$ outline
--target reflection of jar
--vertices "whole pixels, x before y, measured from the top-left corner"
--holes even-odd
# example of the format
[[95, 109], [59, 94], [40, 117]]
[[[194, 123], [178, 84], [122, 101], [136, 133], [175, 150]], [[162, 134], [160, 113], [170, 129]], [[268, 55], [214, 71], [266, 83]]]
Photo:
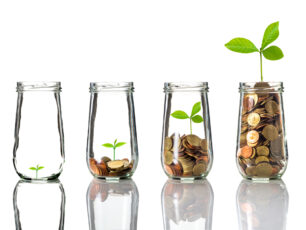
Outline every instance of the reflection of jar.
[[239, 121], [237, 151], [237, 163], [239, 170], [243, 177], [253, 179], [258, 178], [263, 179], [276, 178], [280, 178], [286, 170], [288, 157], [287, 154], [287, 147], [284, 122], [283, 102], [282, 97], [283, 87], [283, 83], [261, 82], [256, 83], [240, 83], [240, 93], [241, 91]]
[[33, 182], [20, 180], [17, 184], [14, 191], [13, 198], [15, 218], [16, 230], [32, 230], [51, 229], [55, 229], [64, 230], [65, 205], [65, 194], [64, 189], [62, 185], [59, 180], [45, 182], [41, 182], [35, 181]]
[[90, 89], [91, 95], [90, 102], [89, 125], [88, 131], [87, 152], [87, 161], [90, 171], [95, 177], [118, 179], [132, 176], [137, 166], [138, 160], [138, 150], [134, 109], [133, 94], [134, 88], [132, 82], [114, 83], [97, 83], [95, 82], [90, 84]]
[[184, 182], [180, 181], [168, 180], [165, 184], [162, 193], [162, 204], [164, 224], [164, 230], [190, 229], [195, 230], [211, 230], [212, 222], [212, 217], [213, 205], [214, 197], [212, 188], [210, 184], [207, 180], [198, 180], [191, 183]]
[[20, 177], [26, 179], [32, 179], [49, 180], [57, 178], [61, 174], [64, 161], [64, 139], [60, 97], [61, 87], [60, 82], [17, 82], [17, 88], [18, 96], [15, 129], [15, 143], [13, 152], [14, 154], [13, 159], [15, 170]]
[[165, 83], [165, 103], [163, 129], [162, 150], [161, 159], [165, 173], [171, 178], [188, 178], [190, 179], [206, 177], [211, 169], [213, 158], [212, 143], [211, 139], [210, 122], [207, 93], [208, 91], [208, 84], [205, 82], [201, 82], [197, 83]]
[[285, 185], [282, 180], [272, 180], [268, 182], [264, 183], [251, 181], [247, 180], [243, 180], [240, 184], [237, 191], [237, 202], [238, 218], [240, 230], [258, 230], [256, 229], [265, 230], [286, 230], [286, 225], [288, 206], [288, 193]]
[[87, 204], [89, 223], [89, 230], [111, 229], [115, 229], [136, 230], [137, 228], [138, 204], [139, 200], [139, 196], [137, 186], [133, 180], [121, 180], [117, 182], [109, 182], [97, 179], [93, 179], [88, 188], [87, 195]]

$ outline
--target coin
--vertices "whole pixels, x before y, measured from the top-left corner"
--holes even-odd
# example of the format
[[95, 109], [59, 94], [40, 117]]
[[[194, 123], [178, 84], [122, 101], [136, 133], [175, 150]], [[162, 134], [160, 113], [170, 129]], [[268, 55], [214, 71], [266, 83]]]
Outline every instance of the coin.
[[269, 148], [268, 147], [263, 145], [264, 146], [259, 146], [256, 148], [257, 152], [257, 155], [260, 156], [266, 156], [266, 158], [269, 154]]
[[199, 176], [205, 173], [206, 169], [206, 164], [203, 162], [201, 163], [196, 164], [193, 168], [193, 175], [198, 176]]
[[173, 161], [173, 153], [170, 151], [166, 151], [168, 152], [165, 152], [164, 156], [164, 160], [165, 164], [170, 165]]
[[106, 165], [102, 160], [97, 166], [99, 169], [102, 176], [107, 176], [109, 173], [107, 169], [107, 166]]
[[278, 132], [275, 126], [271, 125], [266, 125], [268, 126], [265, 126], [262, 132], [263, 136], [268, 140], [272, 141], [277, 139], [278, 137]]
[[260, 156], [256, 158], [255, 163], [256, 165], [262, 162], [269, 162], [269, 158], [268, 158], [264, 156]]
[[280, 159], [284, 158], [284, 153], [283, 140], [282, 136], [279, 136], [278, 138], [273, 141], [272, 140], [270, 146], [271, 154], [272, 156], [280, 160]]
[[166, 137], [164, 141], [164, 146], [165, 150], [171, 150], [171, 149], [173, 145], [172, 139], [170, 137]]
[[256, 174], [256, 167], [254, 166], [251, 166], [247, 167], [245, 171], [248, 176], [255, 176]]
[[250, 143], [256, 143], [259, 139], [259, 133], [257, 131], [253, 130], [251, 132], [250, 130], [247, 134], [247, 142]]
[[101, 161], [105, 163], [109, 162], [110, 161], [112, 160], [108, 157], [104, 156], [105, 157], [102, 157]]
[[191, 146], [200, 147], [201, 143], [201, 139], [197, 136], [192, 134], [188, 135], [187, 134], [187, 138], [186, 136], [188, 142]]
[[260, 121], [260, 115], [258, 113], [252, 112], [254, 113], [250, 113], [247, 118], [247, 121], [250, 126], [256, 126]]
[[113, 160], [115, 161], [111, 161], [107, 162], [107, 167], [112, 170], [116, 171], [120, 171], [124, 166], [124, 162], [121, 160]]
[[259, 164], [256, 166], [256, 173], [258, 177], [267, 178], [271, 176], [273, 171], [273, 169], [271, 165], [268, 163], [264, 162]]
[[207, 140], [206, 139], [202, 139], [200, 145], [202, 149], [202, 150], [207, 152], [208, 150]]
[[90, 165], [89, 163], [90, 167], [90, 168], [92, 172], [92, 173], [99, 176], [101, 174], [100, 170], [97, 166], [97, 161], [95, 159], [91, 158], [90, 161]]
[[265, 108], [268, 113], [273, 115], [274, 114], [278, 113], [279, 111], [279, 106], [275, 101], [271, 100], [269, 101], [265, 104]]
[[250, 158], [252, 155], [253, 151], [251, 147], [247, 145], [241, 148], [240, 149], [240, 153], [238, 150], [238, 155], [243, 157], [244, 158]]
[[193, 168], [195, 163], [192, 159], [193, 158], [187, 157], [189, 158], [185, 157], [179, 157], [179, 159], [178, 159], [182, 166], [184, 174], [188, 173], [192, 173]]
[[243, 98], [243, 112], [247, 112], [253, 109], [253, 108], [255, 104], [255, 102], [253, 98], [246, 96]]

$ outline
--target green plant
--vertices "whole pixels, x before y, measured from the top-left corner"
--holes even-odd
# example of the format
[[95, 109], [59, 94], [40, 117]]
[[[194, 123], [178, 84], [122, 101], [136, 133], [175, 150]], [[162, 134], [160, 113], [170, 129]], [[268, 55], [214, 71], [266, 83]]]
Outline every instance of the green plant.
[[44, 168], [45, 167], [37, 165], [36, 167], [31, 167], [28, 169], [35, 171], [36, 171], [36, 180], [38, 177], [38, 171]]
[[117, 144], [117, 139], [116, 139], [113, 144], [109, 143], [102, 144], [102, 146], [109, 148], [113, 148], [113, 160], [115, 160], [115, 151], [117, 147], [120, 147], [126, 144], [125, 142], [118, 142]]
[[245, 38], [240, 38], [240, 37], [232, 39], [231, 41], [225, 44], [226, 47], [232, 51], [240, 53], [248, 53], [259, 52], [260, 58], [260, 65], [261, 81], [263, 81], [262, 66], [262, 56], [269, 60], [278, 60], [284, 57], [282, 50], [279, 47], [275, 46], [270, 46], [267, 48], [265, 48], [277, 39], [279, 35], [279, 22], [277, 22], [270, 24], [265, 30], [260, 50], [249, 40]]
[[201, 108], [201, 102], [196, 102], [198, 103], [195, 103], [192, 109], [190, 116], [187, 115], [187, 113], [181, 110], [178, 110], [172, 113], [171, 116], [177, 119], [189, 119], [190, 121], [190, 132], [192, 135], [192, 122], [196, 123], [200, 123], [203, 122], [203, 117], [199, 115], [195, 115], [200, 112]]

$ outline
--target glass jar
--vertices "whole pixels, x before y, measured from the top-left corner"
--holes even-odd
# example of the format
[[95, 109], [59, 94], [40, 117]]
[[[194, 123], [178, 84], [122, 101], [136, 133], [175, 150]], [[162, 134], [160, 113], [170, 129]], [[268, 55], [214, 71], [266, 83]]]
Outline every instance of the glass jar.
[[288, 157], [287, 152], [287, 147], [284, 122], [283, 101], [282, 97], [283, 87], [282, 82], [258, 82], [256, 83], [240, 83], [240, 104], [239, 119], [236, 155], [238, 169], [243, 177], [250, 179], [257, 179], [264, 180], [276, 178], [280, 178], [286, 170]]
[[13, 153], [13, 160], [15, 169], [18, 175], [23, 179], [42, 180], [51, 180], [57, 178], [62, 172], [64, 160], [64, 138], [62, 117], [60, 96], [61, 88], [60, 82], [17, 82], [17, 89], [18, 94], [15, 129], [15, 141]]
[[266, 230], [270, 229], [285, 230], [286, 228], [287, 217], [289, 201], [289, 196], [286, 187], [285, 183], [281, 180], [272, 180], [264, 183], [256, 181], [244, 180], [240, 183], [237, 192], [237, 201], [236, 199], [238, 215], [239, 229], [244, 230], [257, 230], [259, 229]]
[[203, 178], [207, 176], [212, 166], [213, 159], [213, 155], [210, 124], [209, 110], [207, 93], [208, 91], [208, 82], [188, 83], [175, 83], [169, 82], [164, 85], [165, 97], [164, 114], [161, 157], [163, 168], [168, 177], [176, 179], [190, 179]]
[[13, 195], [13, 203], [14, 207], [15, 219], [16, 230], [31, 230], [54, 229], [64, 230], [65, 206], [65, 193], [64, 189], [62, 185], [59, 180], [47, 181], [30, 181], [20, 180], [15, 187]]
[[89, 230], [111, 229], [115, 229], [136, 230], [137, 228], [138, 205], [139, 201], [139, 195], [137, 187], [133, 180], [121, 180], [117, 182], [109, 182], [104, 180], [100, 180], [96, 179], [93, 179], [88, 188], [87, 195], [87, 206], [89, 222]]
[[94, 82], [90, 84], [90, 91], [91, 95], [90, 100], [89, 125], [88, 130], [87, 153], [87, 163], [92, 175], [99, 178], [114, 179], [127, 178], [132, 176], [137, 166], [138, 160], [138, 152], [136, 128], [133, 97], [134, 88], [132, 82], [120, 82], [116, 83], [106, 82], [104, 83]]
[[210, 184], [207, 180], [199, 180], [191, 182], [172, 180], [168, 180], [165, 184], [161, 194], [162, 200], [162, 207], [164, 223], [164, 230], [192, 229], [193, 230], [212, 230], [212, 216], [213, 208], [214, 196], [212, 188]]

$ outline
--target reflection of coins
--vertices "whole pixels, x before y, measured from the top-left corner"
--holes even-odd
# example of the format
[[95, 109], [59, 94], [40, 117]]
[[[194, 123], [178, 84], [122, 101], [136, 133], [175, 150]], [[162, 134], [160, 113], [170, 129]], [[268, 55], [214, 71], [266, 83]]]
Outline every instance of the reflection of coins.
[[193, 168], [193, 175], [198, 176], [199, 176], [205, 173], [206, 169], [206, 164], [203, 162], [196, 164]]
[[275, 101], [271, 100], [269, 101], [265, 104], [265, 108], [268, 113], [274, 115], [272, 114], [276, 114], [279, 110], [279, 106]]
[[258, 177], [270, 177], [272, 175], [273, 169], [271, 165], [268, 163], [264, 162], [259, 164], [256, 166], [256, 173]]
[[207, 140], [206, 139], [202, 139], [200, 144], [203, 151], [207, 152], [208, 150]]
[[169, 150], [172, 148], [173, 142], [172, 144], [172, 139], [170, 137], [166, 137], [164, 141], [164, 146], [165, 150]]
[[165, 152], [164, 156], [164, 160], [165, 164], [170, 165], [173, 161], [173, 153], [170, 151], [166, 151], [168, 152]]
[[250, 113], [247, 118], [247, 121], [250, 126], [256, 126], [260, 121], [260, 117], [258, 113], [253, 113], [255, 112], [251, 113]]
[[260, 156], [256, 158], [255, 163], [256, 164], [258, 164], [262, 162], [269, 162], [269, 159], [267, 157], [263, 156]]
[[268, 156], [269, 154], [269, 148], [265, 146], [260, 146], [256, 148], [257, 152], [257, 155], [260, 156]]
[[278, 131], [275, 126], [271, 125], [266, 125], [268, 126], [265, 126], [262, 132], [263, 136], [268, 140], [272, 141], [276, 139], [277, 139], [278, 135]]
[[189, 144], [196, 147], [200, 147], [201, 141], [201, 140], [198, 136], [194, 135], [190, 134], [192, 135], [189, 135], [186, 137]]
[[251, 130], [253, 131], [249, 131], [247, 134], [247, 142], [251, 143], [253, 144], [257, 142], [259, 138], [259, 135], [257, 131]]
[[251, 147], [246, 145], [247, 146], [242, 147], [239, 151], [239, 155], [243, 157], [244, 158], [250, 158], [252, 155], [253, 151]]

